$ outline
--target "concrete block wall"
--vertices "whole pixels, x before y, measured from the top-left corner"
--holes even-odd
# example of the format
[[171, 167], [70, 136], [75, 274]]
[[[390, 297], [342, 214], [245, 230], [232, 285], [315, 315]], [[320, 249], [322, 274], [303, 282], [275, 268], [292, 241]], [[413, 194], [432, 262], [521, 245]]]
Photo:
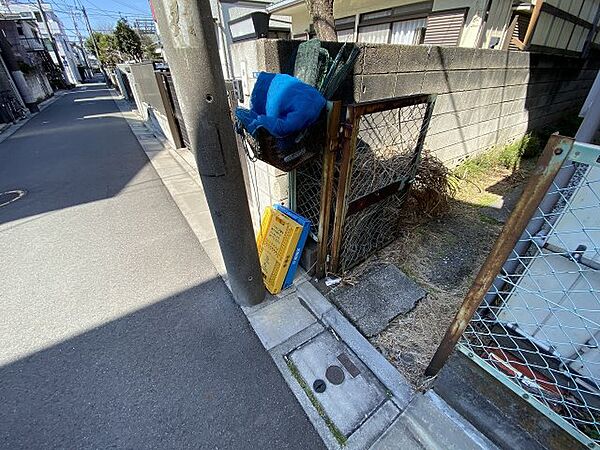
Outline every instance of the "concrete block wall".
[[282, 171], [261, 161], [252, 162], [247, 160], [248, 165], [247, 176], [247, 186], [249, 186], [251, 213], [256, 232], [259, 230], [260, 218], [265, 208], [266, 207], [276, 203], [281, 203], [287, 206], [289, 205], [288, 196], [288, 186], [289, 184], [288, 173]]
[[[289, 207], [289, 199], [288, 190], [289, 182], [288, 173], [282, 171], [259, 160], [254, 162], [247, 159], [244, 173], [250, 197], [250, 208], [255, 228], [258, 232], [260, 217], [266, 206], [279, 202]], [[280, 63], [279, 58], [265, 56], [265, 40], [251, 40], [232, 46], [232, 57], [234, 69], [237, 78], [242, 78], [244, 98], [240, 106], [248, 108], [250, 96], [255, 80], [256, 73], [262, 71], [274, 72], [279, 71]]]
[[139, 113], [148, 126], [155, 131], [161, 134], [173, 145], [175, 145], [173, 136], [166, 113], [166, 108], [163, 102], [155, 75], [154, 66], [152, 62], [145, 62], [129, 65], [129, 72], [122, 72], [123, 76], [127, 76], [130, 84], [135, 102]]
[[[586, 60], [555, 55], [450, 47], [410, 46], [378, 44], [354, 44], [359, 47], [360, 53], [352, 72], [338, 96], [347, 103], [370, 101], [414, 94], [438, 94], [427, 136], [425, 146], [449, 166], [457, 165], [465, 159], [495, 146], [506, 144], [528, 132], [546, 127], [567, 114], [577, 114], [600, 67], [600, 58], [596, 54]], [[236, 77], [243, 79], [246, 108], [256, 75], [260, 71], [291, 73], [295, 52], [301, 41], [262, 40], [234, 44], [232, 52]], [[260, 204], [262, 208], [268, 204], [287, 200], [282, 173], [271, 174], [271, 168], [260, 161], [250, 167], [250, 173], [256, 169]], [[341, 43], [323, 43], [332, 56], [341, 47]]]
[[[409, 46], [378, 44], [357, 44], [360, 54], [341, 97], [347, 103], [369, 101], [421, 93], [438, 94], [425, 145], [443, 161], [450, 166], [456, 165], [466, 158], [497, 145], [503, 145], [531, 131], [548, 126], [566, 114], [576, 114], [583, 103], [600, 66], [600, 58], [596, 55], [584, 60], [577, 58], [554, 55], [454, 47]], [[264, 59], [256, 70], [288, 72], [299, 41], [260, 40], [255, 42], [256, 55]], [[341, 44], [326, 43], [333, 56]]]

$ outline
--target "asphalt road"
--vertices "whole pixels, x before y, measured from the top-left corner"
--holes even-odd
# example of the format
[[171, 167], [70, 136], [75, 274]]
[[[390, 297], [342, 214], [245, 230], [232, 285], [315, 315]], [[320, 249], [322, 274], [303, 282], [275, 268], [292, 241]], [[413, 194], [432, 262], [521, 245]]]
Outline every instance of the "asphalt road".
[[0, 190], [23, 189], [28, 192], [24, 198], [0, 209], [0, 448], [234, 448], [239, 449], [320, 448], [324, 446], [269, 357], [261, 345], [141, 149], [104, 86], [92, 85], [65, 94], [0, 145]]

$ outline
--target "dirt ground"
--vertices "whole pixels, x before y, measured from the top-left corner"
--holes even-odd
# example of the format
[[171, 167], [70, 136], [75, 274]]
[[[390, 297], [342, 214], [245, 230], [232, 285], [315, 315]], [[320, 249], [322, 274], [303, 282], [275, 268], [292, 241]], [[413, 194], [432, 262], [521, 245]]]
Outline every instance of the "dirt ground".
[[404, 233], [398, 240], [351, 271], [345, 280], [360, 282], [361, 275], [379, 265], [394, 263], [407, 275], [412, 278], [429, 293], [412, 311], [393, 320], [385, 331], [370, 339], [380, 352], [398, 368], [415, 387], [421, 387], [425, 381], [422, 375], [473, 280], [502, 228], [502, 223], [498, 221], [497, 208], [501, 207], [503, 198], [519, 198], [515, 194], [526, 182], [528, 175], [535, 164], [535, 160], [524, 160], [519, 169], [511, 170], [500, 167], [488, 170], [476, 176], [470, 176], [468, 182], [458, 178], [455, 198], [450, 203], [448, 211], [442, 218], [426, 220], [419, 224], [405, 227]]

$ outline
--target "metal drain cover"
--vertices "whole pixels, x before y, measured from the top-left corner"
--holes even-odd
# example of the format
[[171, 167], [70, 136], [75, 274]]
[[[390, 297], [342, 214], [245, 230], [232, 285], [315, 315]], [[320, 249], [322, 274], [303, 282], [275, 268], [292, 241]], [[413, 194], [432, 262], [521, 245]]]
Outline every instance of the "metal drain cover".
[[[317, 394], [317, 398], [325, 413], [342, 433], [347, 436], [353, 433], [361, 424], [370, 415], [386, 401], [387, 397], [386, 390], [382, 384], [366, 366], [343, 342], [339, 341], [329, 331], [324, 331], [291, 352], [289, 356], [300, 376]], [[348, 360], [345, 365], [341, 364], [338, 357], [345, 354]], [[350, 367], [354, 376], [346, 369], [346, 365]]]
[[22, 190], [11, 190], [9, 191], [1, 192], [0, 195], [0, 207], [7, 205], [21, 198], [26, 195], [26, 191]]
[[335, 365], [330, 365], [327, 369], [325, 374], [328, 381], [335, 385], [340, 385], [344, 381], [345, 377], [344, 371], [340, 367]]

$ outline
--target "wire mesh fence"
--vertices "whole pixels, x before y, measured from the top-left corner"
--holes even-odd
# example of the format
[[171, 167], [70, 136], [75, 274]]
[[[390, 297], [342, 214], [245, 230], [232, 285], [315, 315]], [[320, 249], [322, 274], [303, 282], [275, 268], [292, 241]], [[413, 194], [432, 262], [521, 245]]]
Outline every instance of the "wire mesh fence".
[[408, 192], [405, 191], [392, 195], [379, 202], [373, 204], [367, 207], [358, 214], [347, 216], [342, 239], [340, 260], [345, 268], [354, 267], [373, 253], [389, 244], [397, 237], [400, 230], [400, 220], [403, 212], [402, 207]]
[[355, 155], [352, 170], [352, 176], [349, 192], [349, 201], [353, 201], [396, 182], [414, 177], [416, 165], [420, 150], [417, 145], [421, 133], [426, 131], [424, 124], [426, 114], [427, 102], [413, 105], [365, 114], [359, 117]]
[[524, 391], [550, 415], [557, 418], [566, 429], [579, 437], [579, 431], [593, 442], [600, 444], [600, 173], [600, 147], [575, 143], [560, 171], [530, 220], [529, 225], [517, 243], [461, 338], [462, 348], [480, 358], [480, 362], [494, 369], [495, 373]]
[[320, 218], [320, 205], [322, 189], [323, 167], [323, 162], [321, 158], [315, 158], [295, 170], [295, 185], [301, 188], [296, 188], [295, 193], [295, 210], [301, 215], [311, 221], [311, 233], [316, 236]]
[[416, 172], [434, 101], [433, 96], [413, 96], [399, 99], [350, 106], [349, 116], [352, 128], [352, 136], [347, 142], [341, 163], [332, 249], [332, 271], [340, 273], [354, 266], [389, 243], [398, 236], [401, 207]]

